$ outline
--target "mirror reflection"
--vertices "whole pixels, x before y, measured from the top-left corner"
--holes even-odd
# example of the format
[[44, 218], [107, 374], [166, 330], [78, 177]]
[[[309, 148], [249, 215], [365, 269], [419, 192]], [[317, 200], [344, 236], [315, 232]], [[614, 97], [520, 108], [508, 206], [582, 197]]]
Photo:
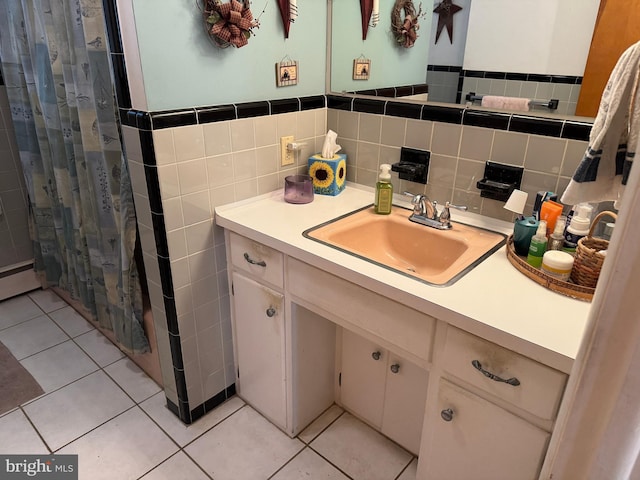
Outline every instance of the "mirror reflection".
[[[413, 93], [388, 87], [428, 84], [428, 101], [483, 106], [493, 109], [525, 110], [553, 115], [575, 115], [595, 24], [601, 0], [452, 0], [452, 4], [461, 8], [447, 10], [442, 8], [440, 0], [422, 2], [417, 40], [412, 48], [404, 48], [395, 41], [391, 26], [393, 15], [398, 5], [407, 3], [394, 0], [380, 0], [380, 23], [368, 28], [366, 41], [362, 37], [360, 5], [356, 1], [333, 0], [332, 10], [331, 65], [331, 91], [336, 92], [356, 92], [367, 95], [395, 96], [395, 93]], [[360, 57], [371, 59], [370, 74], [367, 80], [355, 80], [352, 71], [353, 61]], [[495, 96], [532, 100], [504, 105], [490, 104]], [[403, 97], [424, 102], [424, 97]], [[417, 11], [419, 2], [413, 2]]]

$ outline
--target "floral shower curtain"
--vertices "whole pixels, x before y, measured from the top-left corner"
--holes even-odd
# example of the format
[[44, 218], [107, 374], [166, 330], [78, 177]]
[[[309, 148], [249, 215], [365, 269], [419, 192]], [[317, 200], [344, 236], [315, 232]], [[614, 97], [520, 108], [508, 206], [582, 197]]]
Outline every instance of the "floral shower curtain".
[[101, 0], [1, 0], [0, 5], [0, 58], [29, 196], [35, 267], [48, 284], [62, 288], [86, 307], [102, 327], [112, 330], [122, 349], [135, 353], [144, 353], [150, 349], [142, 327], [142, 298], [139, 278], [133, 253], [136, 239], [136, 221], [128, 169], [121, 150], [104, 26], [104, 17]]

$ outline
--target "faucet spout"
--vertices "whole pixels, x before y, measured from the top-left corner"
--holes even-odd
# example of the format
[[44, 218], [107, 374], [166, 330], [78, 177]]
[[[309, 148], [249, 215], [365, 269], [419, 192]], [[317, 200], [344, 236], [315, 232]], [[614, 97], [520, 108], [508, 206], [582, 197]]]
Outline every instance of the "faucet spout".
[[414, 207], [413, 213], [410, 215], [409, 220], [427, 226], [442, 230], [452, 229], [450, 220], [451, 216], [450, 212], [450, 208], [454, 208], [460, 210], [467, 210], [467, 206], [462, 206], [454, 205], [449, 202], [446, 203], [440, 215], [438, 214], [436, 201], [431, 201], [426, 195], [420, 194], [415, 194], [408, 192], [404, 192], [404, 194], [413, 197], [411, 202]]

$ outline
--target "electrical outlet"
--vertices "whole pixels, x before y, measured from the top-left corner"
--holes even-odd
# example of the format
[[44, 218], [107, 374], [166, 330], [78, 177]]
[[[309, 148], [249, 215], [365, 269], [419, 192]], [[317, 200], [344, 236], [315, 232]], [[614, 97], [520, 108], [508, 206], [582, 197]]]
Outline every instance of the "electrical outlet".
[[289, 150], [286, 146], [294, 141], [294, 136], [284, 136], [280, 138], [281, 154], [281, 166], [284, 166], [294, 164], [295, 160], [295, 150]]

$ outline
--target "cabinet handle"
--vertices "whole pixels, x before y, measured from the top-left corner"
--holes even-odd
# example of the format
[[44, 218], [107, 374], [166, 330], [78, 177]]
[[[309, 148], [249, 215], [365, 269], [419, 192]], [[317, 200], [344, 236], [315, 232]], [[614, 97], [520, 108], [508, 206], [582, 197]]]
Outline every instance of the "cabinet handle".
[[251, 258], [247, 252], [245, 252], [244, 255], [245, 260], [249, 263], [255, 265], [263, 267], [266, 267], [266, 263], [263, 261], [258, 261], [251, 259]]
[[397, 374], [399, 372], [400, 366], [399, 364], [394, 364], [390, 366], [390, 369], [392, 373]]
[[515, 377], [507, 379], [504, 379], [488, 371], [483, 369], [481, 363], [477, 360], [473, 360], [471, 363], [473, 367], [480, 371], [483, 375], [495, 381], [500, 382], [506, 383], [513, 386], [520, 386], [520, 381]]
[[441, 417], [444, 421], [449, 422], [451, 422], [453, 418], [454, 414], [454, 411], [450, 408], [448, 408], [441, 411]]
[[266, 311], [266, 315], [269, 317], [273, 317], [276, 313], [276, 311], [273, 307], [269, 307]]
[[381, 352], [377, 351], [376, 351], [371, 354], [372, 358], [377, 361], [378, 360], [381, 358]]

